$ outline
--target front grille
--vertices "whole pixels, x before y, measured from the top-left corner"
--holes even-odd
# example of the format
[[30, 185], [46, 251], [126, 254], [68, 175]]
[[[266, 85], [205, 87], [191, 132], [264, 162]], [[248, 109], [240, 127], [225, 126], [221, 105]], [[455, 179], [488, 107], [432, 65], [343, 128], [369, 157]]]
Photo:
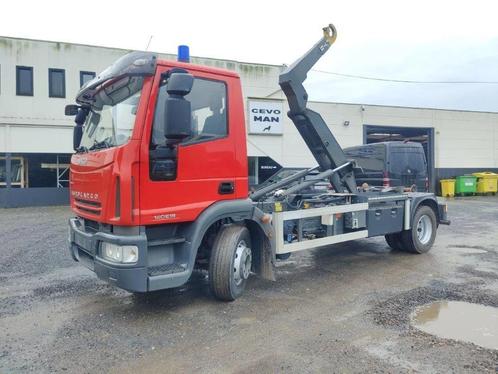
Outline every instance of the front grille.
[[93, 215], [100, 215], [101, 211], [101, 203], [96, 201], [87, 200], [79, 198], [75, 198], [74, 201], [76, 208], [81, 212]]
[[87, 205], [93, 206], [99, 208], [101, 208], [101, 203], [97, 201], [86, 200], [78, 198], [75, 198], [75, 202]]
[[96, 232], [100, 230], [100, 224], [97, 222], [92, 220], [86, 219], [84, 220], [85, 224], [85, 230], [90, 230]]
[[91, 209], [80, 207], [82, 206], [77, 206], [77, 207], [79, 211], [94, 215], [99, 215], [100, 213], [99, 211]]

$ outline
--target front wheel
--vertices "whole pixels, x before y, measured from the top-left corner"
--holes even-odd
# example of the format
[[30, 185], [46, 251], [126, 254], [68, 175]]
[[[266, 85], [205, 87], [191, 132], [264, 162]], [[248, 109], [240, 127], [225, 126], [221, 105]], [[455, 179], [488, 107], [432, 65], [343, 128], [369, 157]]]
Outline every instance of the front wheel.
[[418, 254], [426, 253], [430, 250], [435, 240], [437, 228], [437, 219], [434, 210], [427, 206], [420, 206], [415, 213], [412, 223], [412, 229], [401, 232], [401, 241], [403, 245], [403, 250]]
[[215, 297], [224, 301], [232, 301], [239, 297], [243, 292], [251, 271], [252, 261], [251, 241], [250, 234], [247, 228], [243, 226], [233, 225], [227, 225], [220, 230], [217, 236], [212, 249], [209, 266], [209, 280], [210, 288]]

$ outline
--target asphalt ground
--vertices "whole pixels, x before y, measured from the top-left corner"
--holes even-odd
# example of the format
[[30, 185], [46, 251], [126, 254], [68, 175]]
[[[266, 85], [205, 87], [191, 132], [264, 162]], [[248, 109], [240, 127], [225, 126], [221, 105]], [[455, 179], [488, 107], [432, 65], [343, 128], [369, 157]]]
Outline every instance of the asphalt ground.
[[204, 273], [195, 274], [188, 284], [178, 289], [139, 296], [117, 289], [101, 281], [91, 272], [71, 259], [66, 247], [67, 219], [72, 215], [68, 207], [31, 208], [0, 210], [0, 373], [51, 372], [99, 373], [104, 372], [126, 373], [185, 372], [229, 373], [376, 372], [484, 372], [497, 373], [498, 352], [461, 341], [443, 339], [421, 332], [410, 325], [410, 313], [419, 306], [437, 300], [466, 301], [498, 307], [498, 197], [460, 197], [448, 201], [452, 226], [440, 226], [435, 245], [429, 253], [420, 255], [391, 251], [382, 238], [367, 239], [299, 253], [277, 264], [277, 283], [251, 278], [244, 296], [233, 303], [218, 302], [210, 295]]

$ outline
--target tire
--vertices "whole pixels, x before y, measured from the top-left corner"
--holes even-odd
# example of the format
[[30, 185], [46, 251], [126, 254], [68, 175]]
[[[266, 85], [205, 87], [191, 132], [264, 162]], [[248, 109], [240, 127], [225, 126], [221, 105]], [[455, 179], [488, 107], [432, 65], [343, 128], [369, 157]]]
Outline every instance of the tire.
[[287, 253], [279, 254], [276, 254], [276, 259], [279, 260], [283, 261], [289, 259], [291, 255], [291, 252]]
[[403, 250], [403, 245], [401, 241], [401, 233], [394, 233], [390, 234], [385, 234], [385, 239], [388, 245], [394, 250]]
[[406, 230], [401, 233], [401, 237], [402, 249], [405, 251], [417, 254], [422, 254], [428, 252], [432, 247], [436, 236], [437, 226], [437, 219], [434, 210], [428, 206], [420, 206], [415, 213], [412, 222], [412, 227], [410, 230]]
[[241, 296], [245, 288], [250, 272], [252, 263], [251, 240], [249, 231], [245, 226], [231, 225], [226, 225], [220, 230], [215, 240], [211, 253], [209, 267], [209, 280], [210, 290], [217, 299], [224, 301], [232, 301]]

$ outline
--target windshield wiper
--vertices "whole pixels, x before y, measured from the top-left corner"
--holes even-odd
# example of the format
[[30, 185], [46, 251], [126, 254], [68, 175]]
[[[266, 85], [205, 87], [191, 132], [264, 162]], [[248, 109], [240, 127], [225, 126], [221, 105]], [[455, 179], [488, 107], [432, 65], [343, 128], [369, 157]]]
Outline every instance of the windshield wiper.
[[93, 145], [89, 148], [87, 149], [90, 150], [103, 149], [112, 147], [112, 145], [109, 141], [109, 138], [107, 138], [100, 141], [95, 141]]

